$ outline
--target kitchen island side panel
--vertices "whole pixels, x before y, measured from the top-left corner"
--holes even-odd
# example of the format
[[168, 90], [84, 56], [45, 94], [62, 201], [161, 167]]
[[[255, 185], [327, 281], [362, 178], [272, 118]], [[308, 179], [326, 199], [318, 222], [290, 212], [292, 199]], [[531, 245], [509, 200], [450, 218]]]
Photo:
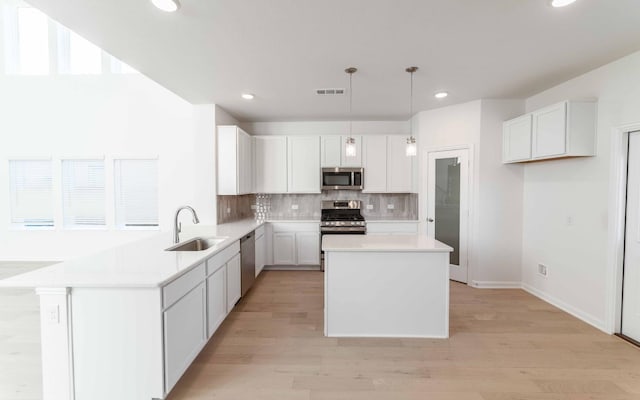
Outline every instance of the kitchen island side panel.
[[447, 338], [449, 333], [449, 252], [339, 252], [328, 252], [325, 282], [325, 332], [328, 337], [408, 337]]

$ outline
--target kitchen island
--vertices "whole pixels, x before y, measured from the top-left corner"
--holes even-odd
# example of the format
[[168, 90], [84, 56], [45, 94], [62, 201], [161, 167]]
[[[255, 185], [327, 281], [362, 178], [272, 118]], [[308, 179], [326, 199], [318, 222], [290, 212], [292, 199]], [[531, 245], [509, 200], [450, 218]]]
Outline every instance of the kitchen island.
[[449, 334], [449, 254], [452, 248], [430, 237], [417, 235], [328, 235], [323, 237], [322, 248], [325, 253], [324, 321], [325, 335], [332, 337], [402, 337], [447, 338]]

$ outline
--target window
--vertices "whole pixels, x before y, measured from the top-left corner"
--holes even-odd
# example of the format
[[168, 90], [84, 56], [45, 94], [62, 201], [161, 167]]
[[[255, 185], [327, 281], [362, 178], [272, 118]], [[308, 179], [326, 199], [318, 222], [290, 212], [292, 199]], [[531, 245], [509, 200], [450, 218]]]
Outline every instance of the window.
[[30, 7], [18, 7], [17, 12], [17, 72], [23, 74], [49, 74], [49, 51], [48, 20], [47, 16], [38, 10]]
[[54, 227], [53, 208], [52, 179], [52, 162], [47, 160], [9, 160], [9, 167], [10, 181], [11, 225], [30, 228], [47, 227]]
[[102, 50], [87, 40], [77, 34], [58, 24], [58, 68], [60, 73], [73, 74], [102, 74]]
[[62, 185], [64, 226], [72, 228], [99, 228], [105, 226], [105, 173], [103, 160], [62, 160]]
[[131, 228], [158, 227], [158, 171], [157, 160], [122, 160], [115, 160], [115, 205], [116, 225], [120, 228]]

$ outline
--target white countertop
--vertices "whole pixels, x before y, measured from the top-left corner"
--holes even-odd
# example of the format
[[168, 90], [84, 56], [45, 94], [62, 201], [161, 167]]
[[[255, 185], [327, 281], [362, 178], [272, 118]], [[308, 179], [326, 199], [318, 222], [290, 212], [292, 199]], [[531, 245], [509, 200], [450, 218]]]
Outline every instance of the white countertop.
[[160, 233], [149, 238], [119, 246], [93, 255], [64, 262], [6, 279], [0, 281], [0, 287], [45, 287], [49, 288], [62, 287], [156, 287], [161, 286], [183, 274], [206, 259], [219, 252], [263, 224], [252, 219], [213, 226], [185, 226], [180, 238], [182, 242], [194, 237], [228, 237], [224, 241], [206, 250], [194, 252], [172, 252], [164, 250], [173, 245], [172, 233]]
[[454, 250], [451, 247], [428, 236], [419, 235], [324, 235], [322, 243], [322, 250], [326, 252], [450, 252]]

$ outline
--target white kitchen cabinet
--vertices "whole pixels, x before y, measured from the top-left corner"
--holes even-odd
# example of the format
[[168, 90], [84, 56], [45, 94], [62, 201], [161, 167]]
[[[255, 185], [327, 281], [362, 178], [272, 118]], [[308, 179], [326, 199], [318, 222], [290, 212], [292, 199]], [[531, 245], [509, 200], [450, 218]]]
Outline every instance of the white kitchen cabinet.
[[[596, 147], [597, 101], [564, 101], [505, 122], [503, 134], [503, 163], [532, 161], [568, 157], [594, 156]], [[530, 153], [527, 157], [526, 138], [527, 127], [526, 122], [527, 117], [531, 119], [531, 126]]]
[[395, 221], [367, 221], [367, 235], [418, 235], [419, 224], [418, 221], [413, 220], [409, 221], [404, 221], [399, 220]]
[[346, 141], [348, 136], [331, 135], [321, 136], [321, 167], [362, 167], [362, 144], [363, 140], [362, 136], [351, 136], [354, 138], [356, 147], [356, 157], [346, 157]]
[[383, 135], [371, 135], [363, 138], [363, 165], [365, 173], [364, 176], [364, 193], [385, 193], [387, 190], [387, 137]]
[[255, 192], [260, 193], [287, 193], [288, 178], [287, 167], [287, 136], [254, 136], [254, 150], [255, 158], [254, 162], [255, 174]]
[[241, 263], [240, 254], [236, 254], [232, 259], [227, 262], [226, 267], [227, 289], [227, 312], [231, 312], [235, 305], [241, 297]]
[[320, 242], [319, 223], [315, 222], [274, 222], [270, 224], [272, 233], [271, 237], [273, 256], [273, 265], [320, 265]]
[[248, 134], [238, 127], [229, 125], [217, 127], [217, 160], [218, 182], [218, 195], [239, 195], [252, 193], [253, 189], [253, 158], [252, 139]]
[[[406, 136], [392, 135], [394, 136], [387, 136], [387, 193], [410, 193], [415, 191], [413, 175], [414, 173], [414, 163], [417, 157], [410, 157], [406, 156]], [[368, 172], [365, 169], [365, 183], [367, 179]]]
[[320, 265], [320, 234], [317, 232], [298, 232], [296, 235], [296, 258], [297, 256], [296, 265]]
[[212, 275], [208, 277], [206, 282], [207, 294], [207, 324], [208, 328], [207, 332], [208, 336], [210, 338], [220, 325], [227, 315], [227, 294], [226, 290], [227, 284], [226, 271], [226, 267], [223, 265], [216, 270]]
[[165, 387], [166, 393], [170, 391], [195, 358], [206, 342], [205, 310], [206, 298], [204, 282], [200, 284], [171, 306], [163, 314], [164, 323], [165, 369]]
[[290, 136], [287, 138], [288, 158], [288, 193], [321, 193], [320, 162], [320, 138], [317, 136]]
[[273, 232], [273, 263], [276, 265], [296, 265], [296, 255], [295, 232]]
[[267, 243], [265, 233], [265, 226], [260, 226], [262, 227], [257, 228], [255, 232], [256, 239], [255, 240], [255, 273], [256, 277], [261, 273], [266, 263], [266, 247]]
[[531, 155], [532, 118], [531, 113], [503, 123], [503, 162], [512, 162], [530, 159]]

